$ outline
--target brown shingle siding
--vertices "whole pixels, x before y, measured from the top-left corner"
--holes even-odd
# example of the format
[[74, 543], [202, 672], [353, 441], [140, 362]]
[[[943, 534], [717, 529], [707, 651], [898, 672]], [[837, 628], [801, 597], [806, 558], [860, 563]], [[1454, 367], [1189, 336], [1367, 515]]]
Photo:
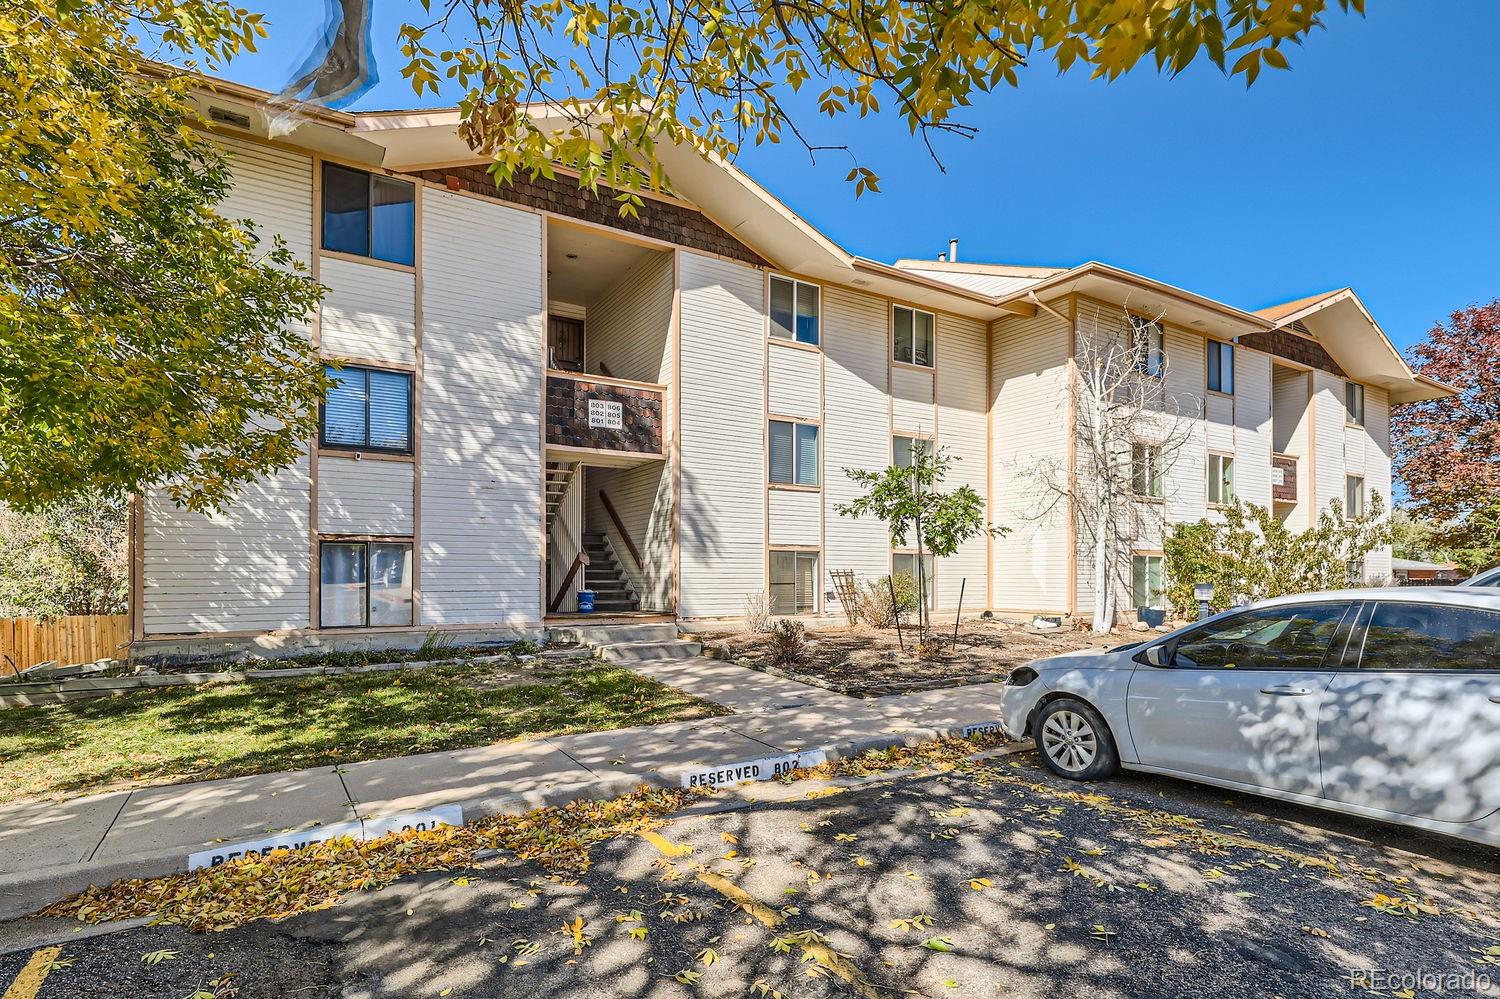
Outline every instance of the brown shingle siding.
[[520, 177], [499, 188], [483, 167], [474, 166], [425, 171], [420, 176], [429, 182], [519, 205], [589, 222], [763, 267], [771, 265], [724, 229], [694, 209], [645, 197], [637, 218], [621, 216], [613, 199], [616, 191], [601, 187], [597, 195], [579, 188], [573, 178], [563, 175], [555, 179]]
[[1292, 360], [1304, 365], [1346, 378], [1346, 373], [1318, 342], [1280, 330], [1257, 332], [1240, 336], [1236, 341], [1242, 346]]

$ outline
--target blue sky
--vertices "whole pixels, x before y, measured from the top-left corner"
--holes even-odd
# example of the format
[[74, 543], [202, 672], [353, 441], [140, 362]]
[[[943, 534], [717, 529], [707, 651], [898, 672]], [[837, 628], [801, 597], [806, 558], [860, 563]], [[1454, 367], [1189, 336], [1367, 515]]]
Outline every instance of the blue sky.
[[[935, 256], [956, 235], [962, 259], [1055, 265], [1098, 258], [1249, 309], [1347, 285], [1352, 285], [1403, 349], [1453, 309], [1500, 297], [1500, 105], [1495, 96], [1493, 41], [1500, 33], [1500, 5], [1490, 0], [1370, 0], [1368, 18], [1328, 14], [1329, 27], [1292, 54], [1292, 72], [1267, 74], [1250, 90], [1203, 65], [1173, 80], [1145, 68], [1111, 85], [1040, 68], [1024, 73], [1021, 88], [982, 98], [964, 119], [980, 128], [977, 139], [940, 142], [945, 174], [895, 118], [834, 122], [807, 111], [798, 121], [818, 144], [850, 144], [861, 163], [882, 175], [882, 193], [857, 200], [843, 178], [852, 162], [845, 153], [821, 153], [816, 166], [792, 143], [748, 149], [738, 162], [758, 180], [847, 249], [877, 259]], [[290, 79], [321, 27], [320, 5], [308, 0], [247, 0], [246, 6], [267, 14], [271, 33], [260, 52], [234, 61], [224, 76], [276, 91]], [[451, 104], [456, 93], [418, 100], [401, 76], [395, 34], [403, 18], [420, 16], [416, 0], [374, 0], [373, 44], [381, 79], [351, 110]]]

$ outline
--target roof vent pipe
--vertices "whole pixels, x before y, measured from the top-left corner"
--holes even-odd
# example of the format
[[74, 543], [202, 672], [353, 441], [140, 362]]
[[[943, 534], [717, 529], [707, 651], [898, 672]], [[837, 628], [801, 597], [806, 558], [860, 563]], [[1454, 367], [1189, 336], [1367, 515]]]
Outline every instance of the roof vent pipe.
[[947, 253], [941, 253], [936, 257], [937, 261], [942, 262], [947, 261]]
[[958, 238], [951, 238], [949, 241], [949, 247], [947, 256], [947, 260], [955, 263], [958, 259]]

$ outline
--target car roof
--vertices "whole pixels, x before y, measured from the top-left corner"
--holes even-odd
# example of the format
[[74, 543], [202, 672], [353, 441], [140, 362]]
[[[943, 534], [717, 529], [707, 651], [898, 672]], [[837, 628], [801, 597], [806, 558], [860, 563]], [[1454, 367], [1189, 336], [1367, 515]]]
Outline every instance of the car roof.
[[1453, 586], [1418, 586], [1414, 587], [1376, 587], [1314, 592], [1279, 597], [1253, 603], [1253, 607], [1265, 607], [1299, 603], [1352, 600], [1416, 603], [1439, 605], [1453, 605], [1500, 610], [1500, 589]]

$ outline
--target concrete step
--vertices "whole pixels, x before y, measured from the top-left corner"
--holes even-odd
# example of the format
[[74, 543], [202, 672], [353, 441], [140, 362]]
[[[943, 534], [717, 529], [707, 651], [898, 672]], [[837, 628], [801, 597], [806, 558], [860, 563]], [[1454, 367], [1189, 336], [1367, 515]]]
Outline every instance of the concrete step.
[[698, 657], [702, 651], [702, 644], [695, 641], [676, 640], [672, 641], [641, 641], [601, 645], [599, 650], [606, 661], [621, 664], [637, 662], [690, 659]]
[[667, 621], [635, 624], [572, 624], [555, 626], [549, 629], [549, 636], [553, 641], [570, 642], [599, 646], [611, 644], [623, 644], [676, 641], [677, 629], [675, 623]]

